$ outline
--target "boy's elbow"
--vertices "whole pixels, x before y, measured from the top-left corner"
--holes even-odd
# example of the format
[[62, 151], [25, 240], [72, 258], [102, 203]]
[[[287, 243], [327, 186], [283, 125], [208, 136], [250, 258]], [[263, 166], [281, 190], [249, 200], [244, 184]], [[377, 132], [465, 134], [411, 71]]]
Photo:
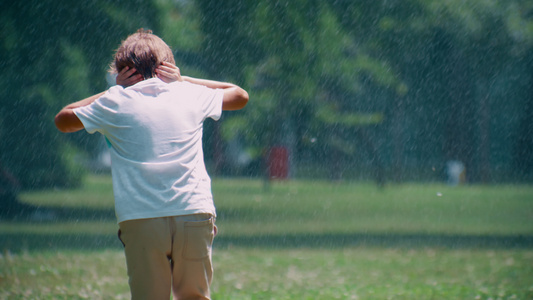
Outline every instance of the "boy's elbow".
[[79, 123], [81, 123], [78, 118], [78, 120], [73, 120], [72, 116], [67, 113], [63, 111], [61, 111], [55, 116], [54, 121], [56, 127], [60, 132], [67, 133], [75, 132], [80, 130], [84, 127], [82, 125], [81, 129]]
[[245, 107], [249, 100], [249, 96], [247, 92], [243, 89], [239, 87], [235, 86], [227, 90], [224, 96], [222, 110], [239, 110]]
[[243, 108], [246, 106], [249, 100], [249, 95], [245, 89], [240, 88], [239, 95], [240, 100], [239, 102], [241, 106], [240, 108], [242, 109]]
[[56, 127], [60, 132], [67, 133], [69, 132], [68, 128], [65, 123], [61, 114], [59, 114], [55, 116], [54, 122]]

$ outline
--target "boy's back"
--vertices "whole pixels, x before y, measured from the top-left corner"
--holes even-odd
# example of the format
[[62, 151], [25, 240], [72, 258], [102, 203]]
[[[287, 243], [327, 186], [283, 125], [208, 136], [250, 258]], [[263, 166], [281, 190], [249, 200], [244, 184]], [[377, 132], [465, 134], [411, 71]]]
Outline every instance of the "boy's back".
[[88, 132], [101, 132], [111, 144], [112, 166], [117, 217], [119, 222], [132, 219], [160, 217], [201, 213], [215, 214], [210, 188], [210, 181], [204, 166], [202, 146], [202, 130], [204, 120], [209, 117], [218, 120], [222, 112], [223, 92], [186, 82], [165, 83], [158, 78], [153, 78], [138, 83], [125, 89], [119, 86], [113, 87], [106, 94], [90, 105], [77, 108], [74, 111]]
[[63, 132], [74, 132], [84, 129], [90, 133], [99, 132], [105, 136], [111, 149], [112, 170], [116, 212], [119, 224], [119, 237], [124, 246], [132, 299], [169, 299], [171, 288], [177, 299], [210, 299], [209, 285], [212, 279], [211, 248], [216, 231], [214, 206], [211, 191], [210, 180], [203, 161], [202, 140], [203, 121], [209, 117], [218, 120], [223, 110], [237, 110], [243, 108], [249, 100], [247, 92], [235, 84], [181, 76], [170, 49], [163, 40], [147, 31], [140, 30], [122, 42], [115, 55], [113, 71], [117, 73], [117, 84], [128, 87], [115, 86], [103, 92], [65, 106], [55, 117], [56, 127]]

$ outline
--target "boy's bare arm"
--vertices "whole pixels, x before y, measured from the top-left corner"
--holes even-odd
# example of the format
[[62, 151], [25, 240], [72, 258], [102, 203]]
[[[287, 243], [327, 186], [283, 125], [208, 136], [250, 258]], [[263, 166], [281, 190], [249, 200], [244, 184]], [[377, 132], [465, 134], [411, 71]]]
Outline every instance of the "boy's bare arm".
[[249, 99], [248, 93], [243, 89], [238, 86], [235, 86], [224, 89], [224, 95], [222, 109], [225, 110], [237, 110], [241, 109], [245, 107]]
[[[58, 129], [63, 132], [75, 132], [80, 130], [84, 128], [82, 123], [72, 110], [78, 107], [85, 106], [90, 104], [103, 95], [105, 91], [98, 94], [89, 97], [80, 101], [70, 104], [66, 106], [56, 115], [55, 120], [55, 124]], [[127, 87], [142, 81], [142, 76], [138, 74], [135, 74], [136, 70], [134, 68], [130, 69], [126, 67], [117, 74], [116, 83], [123, 86], [123, 87]]]
[[69, 132], [75, 132], [80, 130], [84, 128], [83, 124], [75, 114], [73, 109], [91, 104], [93, 102], [104, 94], [106, 92], [103, 92], [73, 103], [72, 103], [64, 107], [55, 117], [55, 124], [58, 129], [62, 132], [68, 133]]
[[206, 86], [210, 88], [217, 89], [224, 89], [224, 94], [222, 108], [224, 110], [238, 110], [243, 108], [247, 103], [249, 99], [249, 95], [245, 90], [234, 84], [229, 83], [203, 79], [199, 79], [186, 76], [182, 76], [182, 80], [193, 83]]
[[215, 89], [224, 89], [224, 95], [222, 109], [225, 110], [238, 110], [243, 108], [247, 103], [249, 98], [248, 94], [245, 90], [234, 84], [204, 79], [199, 79], [181, 75], [178, 67], [168, 62], [164, 62], [155, 70], [159, 78], [166, 82], [181, 81], [186, 81]]

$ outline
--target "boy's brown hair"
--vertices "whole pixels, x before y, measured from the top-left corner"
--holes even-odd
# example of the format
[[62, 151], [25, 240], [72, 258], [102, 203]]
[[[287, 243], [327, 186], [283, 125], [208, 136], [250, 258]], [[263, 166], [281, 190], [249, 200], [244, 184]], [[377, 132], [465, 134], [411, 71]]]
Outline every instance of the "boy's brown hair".
[[153, 34], [151, 30], [145, 30], [141, 28], [135, 33], [127, 37], [116, 51], [114, 61], [110, 66], [111, 72], [116, 73], [120, 72], [124, 67], [135, 68], [139, 74], [141, 74], [145, 80], [156, 76], [155, 69], [163, 62], [168, 62], [175, 64], [174, 56], [169, 46], [160, 38]]

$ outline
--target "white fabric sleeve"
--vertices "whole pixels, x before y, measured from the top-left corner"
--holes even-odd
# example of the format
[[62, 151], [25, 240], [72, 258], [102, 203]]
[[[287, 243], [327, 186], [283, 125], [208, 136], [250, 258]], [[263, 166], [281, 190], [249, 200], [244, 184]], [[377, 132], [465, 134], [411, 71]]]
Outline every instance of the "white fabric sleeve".
[[101, 131], [102, 127], [100, 125], [101, 118], [96, 117], [98, 114], [94, 108], [94, 104], [96, 101], [92, 103], [92, 104], [74, 109], [74, 112], [79, 119], [82, 123], [85, 129], [88, 133], [93, 134], [94, 132]]
[[222, 107], [224, 92], [222, 89], [214, 89], [203, 87], [203, 90], [200, 96], [202, 105], [202, 109], [206, 118], [211, 118], [216, 121], [219, 120], [222, 114]]
[[114, 95], [119, 95], [119, 89], [123, 88], [119, 86], [115, 86], [110, 89], [102, 96], [89, 105], [81, 107], [75, 108], [73, 111], [83, 124], [86, 131], [91, 134], [95, 132], [99, 132], [105, 134], [104, 130], [105, 124], [109, 122], [110, 118], [115, 111], [114, 109], [116, 106], [116, 102], [112, 100]]

